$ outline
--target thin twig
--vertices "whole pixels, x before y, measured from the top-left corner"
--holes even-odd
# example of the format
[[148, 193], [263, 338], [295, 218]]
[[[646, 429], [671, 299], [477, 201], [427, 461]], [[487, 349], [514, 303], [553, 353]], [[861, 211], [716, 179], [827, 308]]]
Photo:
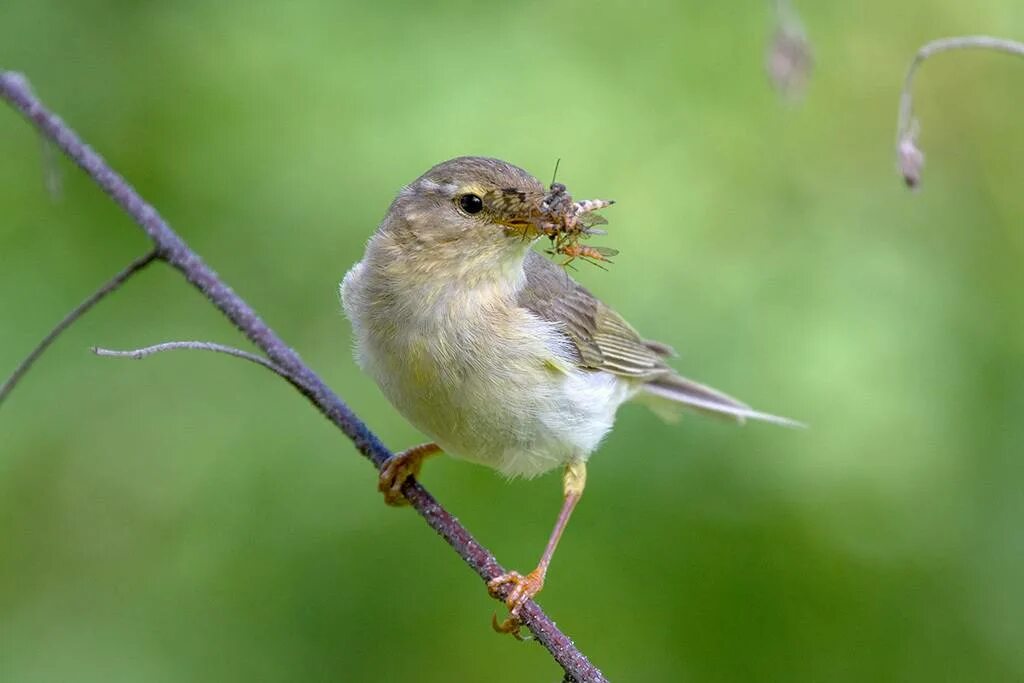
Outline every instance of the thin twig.
[[1024, 57], [1024, 43], [1006, 39], [981, 35], [942, 38], [929, 42], [919, 49], [908, 68], [899, 100], [896, 140], [897, 164], [907, 186], [913, 189], [919, 186], [924, 160], [924, 155], [916, 144], [919, 131], [919, 125], [913, 114], [912, 88], [915, 75], [920, 66], [930, 57], [939, 53], [956, 50], [975, 49], [997, 51]]
[[284, 370], [265, 358], [261, 356], [236, 348], [212, 342], [194, 341], [173, 341], [131, 350], [115, 350], [97, 347], [91, 349], [97, 356], [122, 358], [141, 359], [159, 353], [174, 350], [194, 350], [207, 351], [225, 354], [244, 359], [268, 369], [289, 382], [295, 382]]
[[[43, 135], [50, 139], [124, 209], [152, 240], [159, 257], [177, 269], [254, 344], [265, 352], [270, 361], [294, 378], [293, 385], [311, 401], [317, 409], [339, 428], [378, 469], [392, 454], [338, 396], [273, 332], [244, 300], [232, 291], [168, 225], [152, 206], [145, 202], [131, 186], [58, 117], [46, 109], [33, 94], [25, 77], [11, 72], [0, 72], [0, 95], [34, 124]], [[485, 582], [506, 572], [490, 552], [485, 548], [412, 477], [402, 486], [402, 493], [427, 522]], [[521, 620], [564, 670], [581, 683], [605, 681], [605, 677], [552, 622], [535, 602], [529, 601], [520, 611]], [[499, 597], [505, 600], [511, 588], [501, 591]]]
[[20, 380], [28, 371], [35, 362], [56, 339], [59, 335], [101, 300], [116, 289], [131, 277], [151, 263], [157, 256], [157, 252], [154, 250], [135, 260], [71, 311], [49, 332], [17, 367], [0, 388], [0, 406], [13, 390]]

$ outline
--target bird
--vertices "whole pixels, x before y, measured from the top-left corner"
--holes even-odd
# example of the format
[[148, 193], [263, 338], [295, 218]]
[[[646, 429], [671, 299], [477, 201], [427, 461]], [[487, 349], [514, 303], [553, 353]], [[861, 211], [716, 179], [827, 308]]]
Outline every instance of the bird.
[[571, 278], [565, 269], [532, 248], [546, 234], [535, 227], [549, 192], [532, 174], [503, 160], [465, 155], [439, 163], [400, 190], [366, 246], [364, 257], [347, 272], [340, 285], [341, 305], [352, 326], [356, 360], [402, 416], [431, 440], [392, 456], [381, 469], [378, 487], [389, 505], [405, 504], [400, 488], [408, 477], [419, 475], [423, 461], [440, 453], [490, 467], [509, 478], [533, 477], [561, 467], [563, 506], [536, 568], [526, 575], [511, 571], [488, 582], [488, 591], [496, 598], [504, 585], [509, 618], [491, 623], [499, 632], [519, 634], [521, 607], [542, 589], [556, 546], [585, 487], [588, 459], [611, 429], [619, 406], [635, 399], [662, 410], [672, 404], [737, 420], [755, 419], [793, 427], [800, 423], [756, 410], [722, 392], [679, 375], [667, 362], [675, 354], [669, 345], [643, 338], [622, 316]]

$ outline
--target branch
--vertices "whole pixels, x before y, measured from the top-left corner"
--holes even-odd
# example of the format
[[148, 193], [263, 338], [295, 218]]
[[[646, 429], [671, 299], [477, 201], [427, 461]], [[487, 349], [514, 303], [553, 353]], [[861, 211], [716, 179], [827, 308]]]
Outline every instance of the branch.
[[265, 358], [246, 351], [212, 342], [192, 341], [176, 341], [163, 343], [132, 350], [113, 350], [95, 346], [91, 349], [96, 355], [104, 357], [129, 358], [137, 360], [166, 351], [177, 350], [199, 350], [220, 353], [244, 359], [268, 369], [295, 386], [296, 380], [287, 374], [284, 370]]
[[39, 343], [18, 366], [0, 388], [0, 406], [13, 390], [20, 380], [28, 371], [34, 363], [56, 339], [59, 335], [93, 307], [97, 303], [122, 285], [128, 279], [151, 263], [158, 256], [155, 250], [137, 259], [102, 286], [63, 318]]
[[982, 35], [941, 38], [927, 43], [919, 49], [908, 68], [899, 100], [896, 143], [896, 151], [898, 168], [907, 186], [912, 189], [919, 187], [924, 161], [924, 155], [916, 144], [919, 131], [919, 122], [914, 118], [912, 95], [913, 80], [919, 67], [930, 57], [938, 53], [956, 50], [979, 49], [1003, 52], [1024, 58], [1024, 43]]
[[[25, 77], [12, 72], [0, 72], [0, 96], [31, 121], [43, 136], [51, 140], [104, 190], [149, 236], [159, 257], [175, 268], [217, 308], [278, 367], [294, 379], [293, 385], [326, 417], [344, 433], [378, 470], [392, 454], [338, 396], [278, 337], [243, 299], [233, 292], [169, 226], [153, 207], [144, 201], [132, 187], [58, 117], [46, 109], [33, 94]], [[470, 534], [421, 484], [410, 477], [402, 487], [402, 493], [425, 520], [485, 582], [504, 574], [504, 570], [491, 553], [477, 542]], [[522, 622], [568, 674], [581, 683], [605, 681], [604, 677], [532, 600], [524, 605], [520, 613]], [[499, 597], [503, 599], [508, 595], [505, 589]]]

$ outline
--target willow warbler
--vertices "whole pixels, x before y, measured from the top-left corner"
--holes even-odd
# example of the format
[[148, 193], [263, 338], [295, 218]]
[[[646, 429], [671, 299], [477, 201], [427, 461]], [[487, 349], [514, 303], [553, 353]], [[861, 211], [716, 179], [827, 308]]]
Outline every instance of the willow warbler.
[[364, 258], [349, 271], [341, 284], [342, 307], [353, 326], [358, 363], [370, 374], [396, 409], [433, 441], [396, 455], [383, 469], [379, 486], [389, 504], [402, 504], [401, 487], [406, 477], [417, 474], [424, 458], [439, 452], [492, 467], [508, 477], [531, 477], [563, 467], [564, 504], [537, 569], [525, 576], [513, 571], [489, 583], [492, 594], [502, 585], [513, 584], [506, 600], [511, 616], [496, 629], [517, 633], [519, 608], [541, 590], [552, 554], [585, 485], [587, 460], [611, 427], [620, 404], [640, 397], [664, 405], [674, 403], [740, 420], [750, 418], [791, 425], [789, 420], [758, 412], [720, 392], [680, 376], [665, 361], [673, 353], [668, 346], [642, 338], [621, 316], [569, 277], [565, 270], [530, 248], [544, 233], [527, 230], [545, 196], [545, 188], [528, 172], [498, 159], [462, 156], [436, 165], [400, 191], [366, 248]]

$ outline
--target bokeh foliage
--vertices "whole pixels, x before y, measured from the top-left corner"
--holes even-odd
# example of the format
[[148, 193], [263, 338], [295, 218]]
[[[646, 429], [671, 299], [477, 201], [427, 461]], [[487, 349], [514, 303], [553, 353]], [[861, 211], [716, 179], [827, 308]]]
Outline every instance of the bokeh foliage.
[[[687, 419], [675, 427], [631, 406], [592, 463], [589, 489], [563, 542], [541, 603], [614, 680], [801, 681], [1020, 680], [1024, 675], [1024, 495], [1024, 232], [1023, 66], [1005, 55], [944, 55], [925, 65], [917, 85], [927, 166], [922, 193], [907, 194], [893, 169], [892, 141], [897, 94], [907, 60], [926, 39], [968, 31], [1024, 37], [1024, 17], [1016, 0], [798, 3], [815, 48], [816, 70], [804, 102], [787, 106], [770, 90], [761, 67], [772, 23], [765, 3], [601, 3], [81, 2], [8, 0], [0, 11], [0, 67], [26, 71], [40, 95], [120, 170], [394, 448], [419, 440], [354, 365], [335, 289], [398, 188], [437, 161], [468, 152], [504, 157], [546, 178], [560, 156], [562, 180], [579, 196], [613, 196], [609, 243], [623, 252], [609, 273], [583, 267], [578, 276], [647, 333], [680, 349], [679, 368], [764, 408], [809, 422], [808, 432]], [[92, 358], [88, 346], [132, 347], [181, 337], [239, 343], [233, 329], [175, 274], [157, 265], [102, 305], [58, 343], [0, 413], [0, 681], [556, 680], [559, 673], [541, 649], [492, 635], [487, 622], [494, 607], [478, 580], [411, 514], [382, 506], [368, 464], [284, 382], [241, 361], [201, 354], [170, 354], [139, 363]], [[0, 116], [0, 372], [6, 372], [61, 315], [148, 244], [96, 187], [62, 161], [63, 191], [55, 202], [46, 193], [40, 142], [12, 112]], [[532, 567], [558, 507], [557, 478], [507, 484], [487, 470], [442, 459], [425, 469], [426, 484], [510, 567]]]

